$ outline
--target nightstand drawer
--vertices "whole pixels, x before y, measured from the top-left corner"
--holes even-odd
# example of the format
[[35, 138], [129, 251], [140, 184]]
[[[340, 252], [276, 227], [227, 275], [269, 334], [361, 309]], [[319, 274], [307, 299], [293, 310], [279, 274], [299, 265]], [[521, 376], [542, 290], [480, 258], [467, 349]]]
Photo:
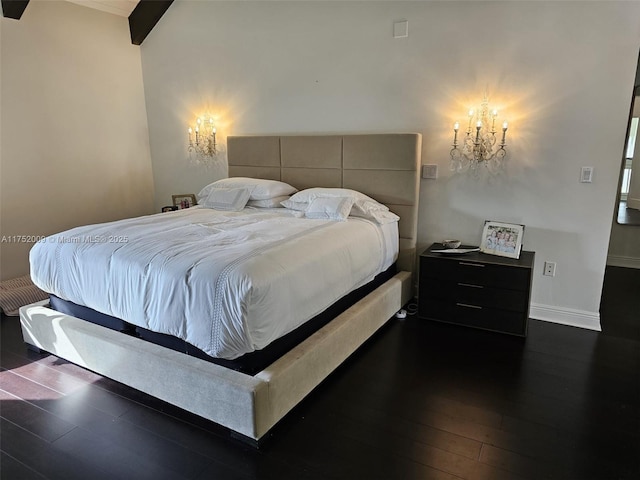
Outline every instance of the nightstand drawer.
[[521, 313], [510, 311], [490, 308], [486, 308], [462, 303], [454, 303], [426, 300], [428, 307], [428, 312], [420, 317], [428, 319], [444, 322], [513, 334], [522, 335], [526, 334], [526, 317]]
[[442, 281], [429, 277], [421, 278], [421, 295], [425, 295], [427, 300], [440, 300], [452, 303], [462, 303], [491, 308], [495, 308], [520, 312], [525, 312], [528, 307], [528, 292], [524, 290], [520, 290], [502, 289], [469, 283], [452, 281], [450, 280]]
[[444, 280], [452, 280], [456, 282], [499, 288], [527, 290], [530, 270], [525, 268], [517, 268], [488, 263], [483, 263], [461, 259], [456, 260], [435, 258], [427, 258], [421, 265], [420, 277], [424, 276]]

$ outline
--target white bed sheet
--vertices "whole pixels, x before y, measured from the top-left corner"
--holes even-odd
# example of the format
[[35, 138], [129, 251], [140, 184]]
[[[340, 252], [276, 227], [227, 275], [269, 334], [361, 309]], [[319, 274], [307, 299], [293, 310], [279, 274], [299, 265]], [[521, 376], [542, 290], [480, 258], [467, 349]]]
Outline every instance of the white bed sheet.
[[321, 312], [344, 295], [368, 282], [394, 262], [398, 254], [398, 223], [379, 225], [364, 219], [351, 217], [344, 222], [300, 218], [300, 213], [284, 209], [265, 209], [247, 208], [241, 212], [225, 212], [196, 207], [190, 209], [76, 228], [50, 237], [35, 245], [30, 253], [32, 279], [39, 288], [62, 298], [153, 331], [176, 336], [194, 345], [213, 357], [232, 359], [265, 346]]

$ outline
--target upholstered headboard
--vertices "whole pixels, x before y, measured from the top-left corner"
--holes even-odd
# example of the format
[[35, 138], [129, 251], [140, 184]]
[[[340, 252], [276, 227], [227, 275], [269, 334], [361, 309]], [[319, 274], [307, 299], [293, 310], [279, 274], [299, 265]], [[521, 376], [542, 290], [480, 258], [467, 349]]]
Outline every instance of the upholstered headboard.
[[414, 271], [417, 228], [417, 216], [419, 192], [419, 170], [421, 162], [421, 134], [369, 134], [363, 135], [264, 136], [229, 136], [227, 141], [229, 176], [240, 176], [281, 180], [301, 190], [312, 187], [327, 187], [350, 188], [361, 192], [386, 205], [399, 216], [400, 250], [398, 264], [399, 270]]

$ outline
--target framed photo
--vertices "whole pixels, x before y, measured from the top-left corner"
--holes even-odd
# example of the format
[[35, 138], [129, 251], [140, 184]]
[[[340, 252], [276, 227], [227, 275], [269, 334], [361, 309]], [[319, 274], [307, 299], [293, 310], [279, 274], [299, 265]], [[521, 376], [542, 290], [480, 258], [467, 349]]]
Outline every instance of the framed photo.
[[173, 205], [179, 209], [183, 209], [192, 207], [192, 206], [196, 205], [196, 199], [194, 194], [181, 194], [177, 195], [172, 195]]
[[520, 254], [524, 233], [525, 225], [504, 223], [486, 220], [484, 225], [480, 247], [480, 251], [484, 253], [512, 258], [518, 259]]

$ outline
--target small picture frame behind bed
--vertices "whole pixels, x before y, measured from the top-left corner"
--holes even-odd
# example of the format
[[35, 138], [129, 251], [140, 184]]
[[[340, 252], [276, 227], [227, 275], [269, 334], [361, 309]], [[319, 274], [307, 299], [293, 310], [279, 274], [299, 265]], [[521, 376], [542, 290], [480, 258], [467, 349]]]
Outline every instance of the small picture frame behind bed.
[[513, 224], [491, 221], [486, 220], [483, 230], [480, 251], [484, 253], [518, 259], [521, 251], [525, 225]]
[[173, 205], [179, 209], [183, 209], [192, 207], [192, 206], [196, 205], [196, 199], [194, 194], [179, 194], [177, 195], [172, 195], [172, 199]]

